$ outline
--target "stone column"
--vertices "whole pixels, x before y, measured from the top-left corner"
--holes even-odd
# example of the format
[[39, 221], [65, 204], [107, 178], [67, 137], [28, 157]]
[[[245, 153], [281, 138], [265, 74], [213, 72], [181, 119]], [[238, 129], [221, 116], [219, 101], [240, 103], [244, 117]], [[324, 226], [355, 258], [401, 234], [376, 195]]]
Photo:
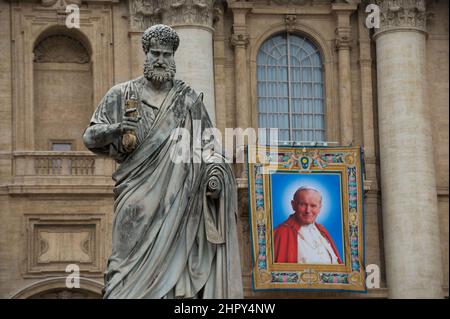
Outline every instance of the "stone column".
[[177, 32], [180, 38], [180, 45], [175, 55], [175, 59], [177, 67], [177, 77], [185, 81], [194, 88], [197, 93], [203, 92], [204, 96], [203, 101], [211, 119], [215, 124], [215, 106], [214, 83], [213, 44], [213, 0], [193, 0], [175, 1], [164, 1], [163, 23], [172, 26]]
[[246, 24], [246, 13], [252, 8], [244, 3], [239, 3], [235, 2], [232, 7], [233, 15], [233, 31], [231, 39], [231, 44], [234, 48], [234, 64], [235, 80], [236, 126], [245, 129], [251, 126], [250, 119], [250, 106], [248, 102], [248, 87], [247, 58], [247, 46], [249, 42], [249, 37]]
[[248, 92], [247, 87], [246, 57], [247, 55], [246, 51], [246, 47], [248, 43], [248, 36], [245, 34], [232, 34], [231, 42], [234, 47], [235, 71], [235, 79], [236, 111], [236, 126], [244, 130], [250, 126], [249, 106], [247, 96]]
[[[231, 44], [234, 48], [234, 54], [235, 90], [236, 127], [245, 130], [251, 126], [250, 119], [250, 105], [248, 101], [248, 84], [247, 61], [247, 46], [249, 42], [249, 37], [246, 24], [246, 15], [249, 9], [249, 7], [244, 3], [234, 3], [235, 7], [232, 7], [233, 13], [233, 33], [231, 39]], [[239, 164], [236, 167], [237, 172], [236, 173], [237, 177], [246, 178], [246, 174], [245, 165]]]
[[378, 95], [382, 199], [385, 252], [389, 298], [442, 298], [441, 280], [442, 275], [437, 198], [430, 118], [429, 114], [431, 110], [426, 100], [426, 80], [425, 76], [426, 56], [426, 9], [424, 0], [385, 0], [376, 2], [380, 6], [381, 24], [375, 35], [377, 51]]
[[352, 143], [353, 139], [352, 101], [351, 82], [351, 69], [350, 58], [351, 38], [350, 15], [356, 9], [355, 5], [341, 3], [337, 3], [332, 6], [335, 13], [337, 26], [336, 31], [336, 47], [338, 51], [339, 84], [339, 93], [341, 140], [341, 145], [348, 145]]

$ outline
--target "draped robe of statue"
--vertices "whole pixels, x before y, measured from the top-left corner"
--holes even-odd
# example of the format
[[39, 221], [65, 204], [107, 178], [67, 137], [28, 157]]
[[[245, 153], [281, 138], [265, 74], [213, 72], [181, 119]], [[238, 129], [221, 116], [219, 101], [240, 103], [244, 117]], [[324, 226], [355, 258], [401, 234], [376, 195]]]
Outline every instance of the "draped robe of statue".
[[[137, 147], [130, 154], [124, 153], [120, 135], [109, 145], [90, 148], [93, 152], [113, 157], [120, 165], [113, 175], [116, 184], [114, 189], [115, 201], [114, 205], [115, 213], [113, 224], [112, 252], [105, 274], [104, 298], [243, 298], [242, 283], [236, 225], [237, 197], [236, 183], [230, 165], [225, 163], [195, 163], [191, 149], [189, 162], [176, 164], [171, 160], [170, 153], [179, 140], [170, 137], [173, 129], [183, 128], [190, 132], [192, 138], [199, 137], [206, 128], [211, 128], [212, 124], [200, 96], [182, 81], [174, 80], [172, 87], [159, 109], [154, 108], [141, 96], [147, 79], [140, 78], [117, 85], [108, 92], [99, 105], [84, 136], [85, 141], [89, 136], [95, 140], [107, 129], [108, 125], [121, 122], [125, 109], [125, 97], [132, 91], [140, 102], [137, 109], [142, 118], [138, 123], [137, 134]], [[221, 189], [219, 197], [214, 199], [206, 194], [219, 185]], [[208, 142], [201, 142], [202, 149], [208, 149]], [[221, 154], [213, 153], [214, 158], [221, 158]]]

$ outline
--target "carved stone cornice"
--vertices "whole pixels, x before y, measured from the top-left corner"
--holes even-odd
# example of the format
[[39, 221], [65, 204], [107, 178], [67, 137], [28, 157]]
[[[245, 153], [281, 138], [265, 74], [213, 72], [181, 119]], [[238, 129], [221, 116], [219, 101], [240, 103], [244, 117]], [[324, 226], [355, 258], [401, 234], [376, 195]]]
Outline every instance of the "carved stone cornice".
[[41, 4], [42, 6], [54, 9], [60, 9], [64, 8], [65, 9], [68, 5], [72, 4], [79, 5], [77, 6], [81, 5], [81, 0], [41, 0]]
[[58, 22], [64, 24], [65, 22], [65, 17], [68, 13], [67, 11], [66, 13], [66, 8], [70, 5], [82, 6], [81, 5], [82, 0], [40, 0], [40, 5], [42, 6], [40, 9], [51, 11], [55, 11], [61, 20]]
[[427, 20], [430, 14], [426, 10], [426, 0], [376, 0], [375, 3], [380, 7], [380, 27], [377, 31], [376, 34], [386, 31], [405, 29], [417, 30], [426, 32], [426, 28]]
[[310, 4], [314, 1], [312, 0], [271, 0], [270, 3], [270, 4], [287, 5], [287, 4], [300, 5]]

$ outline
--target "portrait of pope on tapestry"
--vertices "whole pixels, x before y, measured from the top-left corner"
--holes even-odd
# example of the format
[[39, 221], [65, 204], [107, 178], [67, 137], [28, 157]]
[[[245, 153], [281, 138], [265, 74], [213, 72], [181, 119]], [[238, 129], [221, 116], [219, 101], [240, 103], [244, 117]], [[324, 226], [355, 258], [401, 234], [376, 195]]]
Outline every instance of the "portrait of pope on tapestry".
[[342, 213], [340, 198], [340, 176], [332, 174], [321, 174], [303, 176], [299, 174], [276, 173], [271, 176], [272, 184], [273, 228], [273, 263], [286, 263], [332, 265], [343, 264]]

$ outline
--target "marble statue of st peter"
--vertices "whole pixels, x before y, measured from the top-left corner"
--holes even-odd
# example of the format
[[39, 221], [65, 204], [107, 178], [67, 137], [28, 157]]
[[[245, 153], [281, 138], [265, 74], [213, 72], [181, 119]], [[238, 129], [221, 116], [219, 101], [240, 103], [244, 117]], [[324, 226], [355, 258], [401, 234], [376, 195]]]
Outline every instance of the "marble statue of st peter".
[[[115, 86], [107, 92], [93, 115], [89, 126], [83, 134], [85, 146], [95, 153], [110, 156], [120, 164], [113, 176], [114, 181], [115, 211], [112, 233], [112, 254], [109, 258], [105, 275], [104, 298], [243, 298], [242, 283], [236, 224], [237, 198], [236, 183], [230, 165], [224, 162], [192, 161], [193, 154], [188, 160], [178, 164], [171, 159], [171, 153], [178, 141], [170, 136], [175, 129], [180, 128], [187, 130], [191, 137], [200, 136], [204, 130], [213, 127], [202, 100], [202, 94], [198, 95], [185, 82], [174, 79], [175, 71], [174, 55], [179, 43], [179, 37], [173, 29], [165, 25], [154, 25], [144, 32], [142, 42], [146, 58], [143, 76]], [[207, 141], [201, 141], [201, 148], [208, 148]], [[217, 152], [212, 155], [220, 159], [221, 154]]]

